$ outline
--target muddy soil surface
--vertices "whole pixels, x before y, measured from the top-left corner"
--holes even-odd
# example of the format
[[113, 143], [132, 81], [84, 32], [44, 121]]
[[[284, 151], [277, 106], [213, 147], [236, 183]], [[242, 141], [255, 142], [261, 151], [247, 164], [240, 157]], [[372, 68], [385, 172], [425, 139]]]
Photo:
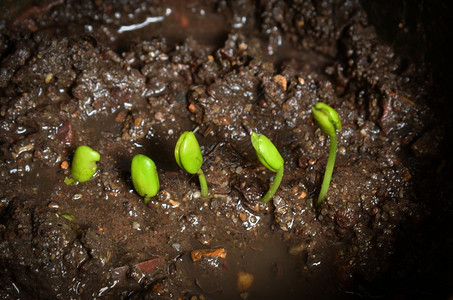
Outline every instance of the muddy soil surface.
[[[128, 1], [56, 1], [14, 8], [1, 7], [0, 40], [0, 297], [4, 299], [273, 299], [330, 298], [445, 297], [452, 294], [451, 179], [446, 175], [453, 169], [446, 145], [451, 127], [449, 98], [443, 84], [449, 79], [440, 37], [448, 10], [435, 3], [374, 4], [366, 1]], [[328, 156], [329, 138], [315, 125], [310, 108], [321, 100], [337, 110], [344, 126], [339, 133], [337, 161], [327, 198], [319, 207], [315, 206]], [[179, 169], [172, 154], [179, 134], [195, 129], [204, 157], [203, 168], [211, 196], [201, 197], [198, 178]], [[275, 144], [285, 161], [283, 182], [271, 202], [266, 205], [260, 201], [275, 175], [259, 163], [250, 140], [251, 131], [267, 135]], [[138, 153], [151, 157], [157, 165], [162, 188], [147, 206], [133, 188], [130, 176], [130, 159]], [[75, 148], [87, 144], [101, 154], [97, 173], [88, 182], [65, 185]]]

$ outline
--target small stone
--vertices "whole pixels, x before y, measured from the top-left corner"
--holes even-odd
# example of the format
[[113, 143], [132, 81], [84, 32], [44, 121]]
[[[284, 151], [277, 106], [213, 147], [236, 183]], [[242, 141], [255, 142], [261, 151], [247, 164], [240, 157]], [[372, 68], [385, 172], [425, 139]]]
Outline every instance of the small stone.
[[248, 289], [252, 286], [254, 279], [254, 278], [253, 274], [242, 271], [239, 271], [237, 274], [237, 290], [240, 292], [242, 292]]
[[307, 197], [307, 193], [304, 191], [303, 190], [297, 198], [299, 199], [303, 199]]
[[163, 121], [164, 119], [164, 114], [163, 116], [162, 112], [157, 112], [154, 114], [154, 118], [159, 121]]
[[237, 169], [235, 170], [236, 174], [241, 174], [241, 173], [243, 169], [240, 165], [239, 167], [235, 168]]
[[172, 246], [175, 250], [179, 252], [181, 248], [181, 245], [178, 243], [173, 243]]
[[290, 255], [295, 256], [299, 255], [304, 249], [305, 249], [304, 244], [300, 243], [302, 244], [298, 244], [291, 247], [288, 252], [289, 252]]
[[274, 81], [278, 84], [279, 84], [283, 91], [286, 91], [287, 87], [287, 81], [285, 77], [281, 75], [275, 75], [273, 78]]
[[61, 208], [59, 207], [61, 206], [57, 203], [53, 201], [52, 201], [48, 204], [48, 208], [55, 209]]
[[132, 225], [133, 229], [137, 230], [141, 230], [140, 225], [138, 222], [133, 222], [133, 223]]
[[134, 120], [134, 126], [137, 127], [141, 126], [143, 121], [144, 120], [140, 117], [139, 117], [135, 119]]
[[169, 203], [173, 206], [171, 207], [176, 207], [180, 206], [181, 203], [177, 201], [171, 200], [169, 200]]
[[254, 224], [258, 221], [256, 216], [252, 215], [249, 220], [250, 222], [250, 223]]
[[46, 84], [50, 82], [54, 76], [54, 74], [52, 73], [47, 73], [45, 78], [45, 82]]
[[308, 165], [314, 165], [315, 164], [317, 160], [315, 159], [309, 159], [308, 163], [310, 164]]

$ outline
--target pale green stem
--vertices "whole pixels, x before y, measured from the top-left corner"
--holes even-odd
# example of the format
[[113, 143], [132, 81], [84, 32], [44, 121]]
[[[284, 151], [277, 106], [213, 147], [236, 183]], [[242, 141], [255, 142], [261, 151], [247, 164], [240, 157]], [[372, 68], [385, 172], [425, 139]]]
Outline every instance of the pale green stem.
[[262, 202], [264, 203], [268, 203], [272, 198], [277, 190], [282, 180], [284, 171], [284, 167], [281, 167], [277, 172], [274, 179], [272, 184], [270, 188], [263, 198], [262, 197]]
[[206, 179], [204, 174], [201, 168], [200, 168], [197, 173], [199, 175], [199, 179], [201, 191], [201, 196], [204, 197], [208, 197], [209, 193]]
[[323, 181], [316, 205], [319, 206], [325, 198], [326, 198], [330, 183], [335, 163], [337, 147], [337, 139], [336, 135], [332, 135], [331, 137], [330, 135], [330, 150]]

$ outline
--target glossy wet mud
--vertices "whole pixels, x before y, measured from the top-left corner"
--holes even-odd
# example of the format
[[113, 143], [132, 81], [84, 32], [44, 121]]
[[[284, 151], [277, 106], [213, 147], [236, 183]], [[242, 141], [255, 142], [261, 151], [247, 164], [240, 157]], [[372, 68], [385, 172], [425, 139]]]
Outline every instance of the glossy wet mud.
[[[392, 34], [421, 46], [410, 48], [383, 40], [382, 29], [373, 27], [374, 13], [365, 2], [345, 1], [288, 3], [280, 1], [255, 2], [141, 1], [54, 1], [18, 10], [2, 8], [0, 51], [0, 261], [1, 273], [0, 294], [2, 298], [41, 299], [271, 299], [446, 296], [450, 292], [447, 254], [451, 253], [449, 201], [451, 184], [445, 175], [451, 170], [444, 142], [452, 122], [441, 119], [448, 114], [442, 69], [429, 59], [438, 49], [429, 37], [442, 22], [443, 14], [434, 21], [426, 14], [402, 17], [396, 4], [393, 11], [402, 24]], [[311, 107], [321, 100], [337, 110], [343, 127], [338, 134], [338, 153], [329, 192], [319, 208], [315, 206], [328, 156], [329, 138], [314, 124]], [[198, 177], [179, 170], [173, 151], [180, 134], [196, 129], [210, 197], [201, 197]], [[260, 202], [275, 174], [259, 163], [250, 140], [251, 132], [264, 134], [274, 143], [285, 163], [284, 179], [269, 204]], [[146, 205], [133, 188], [130, 171], [131, 159], [137, 154], [145, 154], [156, 163], [160, 185], [160, 192]], [[65, 182], [76, 147], [87, 144], [101, 154], [96, 173], [89, 181], [67, 186]], [[408, 6], [424, 12], [437, 6]]]

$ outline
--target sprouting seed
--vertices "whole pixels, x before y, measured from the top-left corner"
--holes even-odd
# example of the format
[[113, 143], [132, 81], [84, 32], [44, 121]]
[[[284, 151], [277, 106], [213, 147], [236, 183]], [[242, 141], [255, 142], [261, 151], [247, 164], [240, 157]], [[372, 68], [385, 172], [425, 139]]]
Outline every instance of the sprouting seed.
[[323, 181], [316, 205], [319, 206], [325, 198], [326, 198], [331, 179], [335, 163], [337, 148], [337, 140], [336, 131], [341, 129], [341, 122], [338, 114], [333, 108], [326, 104], [321, 102], [317, 102], [312, 108], [312, 114], [316, 122], [322, 131], [329, 136], [330, 140], [330, 150]]
[[284, 169], [284, 160], [275, 146], [265, 135], [260, 134], [252, 133], [251, 138], [252, 144], [255, 149], [257, 157], [262, 164], [267, 168], [272, 171], [276, 173], [274, 180], [269, 190], [262, 199], [262, 203], [267, 203], [271, 200], [278, 188], [280, 184], [283, 177]]
[[133, 185], [135, 189], [140, 196], [144, 197], [144, 203], [147, 204], [150, 200], [150, 198], [154, 197], [158, 192], [160, 187], [159, 183], [159, 179], [156, 166], [153, 160], [146, 156], [141, 154], [138, 154], [133, 157], [131, 164], [131, 177]]
[[177, 163], [179, 167], [191, 174], [197, 174], [199, 177], [201, 193], [201, 197], [206, 197], [209, 195], [207, 183], [205, 176], [201, 168], [203, 162], [203, 158], [199, 144], [195, 136], [194, 132], [190, 131], [185, 131], [179, 138], [175, 147], [175, 158]]
[[77, 182], [85, 182], [91, 179], [97, 170], [97, 166], [96, 162], [100, 160], [100, 154], [88, 146], [82, 145], [77, 148], [74, 155], [72, 162], [71, 171], [72, 178], [66, 178], [64, 182], [69, 185], [73, 184]]

